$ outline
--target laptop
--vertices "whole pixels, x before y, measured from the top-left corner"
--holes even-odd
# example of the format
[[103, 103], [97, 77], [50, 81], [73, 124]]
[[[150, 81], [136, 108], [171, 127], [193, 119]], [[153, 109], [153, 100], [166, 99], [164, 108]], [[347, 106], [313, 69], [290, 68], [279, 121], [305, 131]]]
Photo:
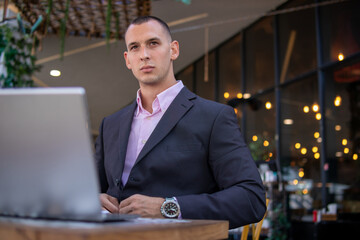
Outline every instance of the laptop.
[[99, 186], [93, 150], [85, 89], [77, 87], [69, 88], [35, 88], [13, 89], [0, 89], [0, 215], [31, 218], [89, 221], [99, 222], [108, 221], [124, 221], [136, 218], [136, 215], [120, 214], [107, 214], [102, 211], [99, 198]]

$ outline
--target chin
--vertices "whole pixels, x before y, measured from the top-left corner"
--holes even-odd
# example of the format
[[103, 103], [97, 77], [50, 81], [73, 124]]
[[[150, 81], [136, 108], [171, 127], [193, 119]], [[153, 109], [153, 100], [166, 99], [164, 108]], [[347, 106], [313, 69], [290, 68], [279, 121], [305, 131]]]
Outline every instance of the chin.
[[157, 77], [148, 77], [144, 78], [139, 78], [139, 81], [144, 84], [151, 85], [158, 83], [159, 81]]

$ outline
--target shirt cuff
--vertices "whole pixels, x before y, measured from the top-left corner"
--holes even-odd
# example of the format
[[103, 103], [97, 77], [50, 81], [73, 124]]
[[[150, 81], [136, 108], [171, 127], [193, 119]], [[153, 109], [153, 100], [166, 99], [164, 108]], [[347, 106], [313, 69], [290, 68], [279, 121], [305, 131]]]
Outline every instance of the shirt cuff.
[[[178, 219], [182, 219], [181, 210], [180, 206], [179, 204], [179, 209], [180, 213], [179, 211]], [[178, 203], [177, 198], [175, 197], [173, 197], [176, 202]]]

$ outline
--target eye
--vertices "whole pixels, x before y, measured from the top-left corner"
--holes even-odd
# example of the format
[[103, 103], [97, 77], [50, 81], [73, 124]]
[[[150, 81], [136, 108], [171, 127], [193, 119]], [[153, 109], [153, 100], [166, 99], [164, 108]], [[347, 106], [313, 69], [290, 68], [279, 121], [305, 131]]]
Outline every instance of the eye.
[[154, 46], [158, 45], [158, 42], [156, 41], [151, 41], [150, 44], [150, 46]]
[[133, 45], [131, 46], [130, 47], [130, 51], [135, 50], [139, 47], [137, 45]]

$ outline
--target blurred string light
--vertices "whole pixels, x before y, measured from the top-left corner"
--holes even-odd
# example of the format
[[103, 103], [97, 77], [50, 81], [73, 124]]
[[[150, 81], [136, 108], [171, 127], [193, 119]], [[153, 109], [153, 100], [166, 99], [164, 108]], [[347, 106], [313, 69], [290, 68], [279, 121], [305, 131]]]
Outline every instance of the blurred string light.
[[255, 134], [254, 136], [253, 134], [252, 139], [254, 142], [258, 140], [258, 138]]
[[269, 146], [269, 141], [265, 140], [263, 143], [263, 144], [265, 147]]
[[310, 109], [309, 106], [304, 106], [303, 109], [304, 112], [307, 113], [311, 110]]
[[319, 154], [318, 152], [314, 154], [314, 158], [317, 159], [321, 158], [320, 157], [320, 152]]
[[342, 145], [345, 146], [346, 146], [348, 142], [347, 139], [342, 139]]
[[320, 137], [320, 136], [319, 132], [315, 132], [314, 134], [314, 138], [316, 138], [316, 139]]
[[268, 109], [268, 110], [272, 108], [272, 106], [271, 102], [267, 101], [265, 104], [266, 109]]
[[319, 113], [318, 112], [315, 116], [315, 117], [317, 120], [321, 120], [321, 114]]
[[243, 94], [242, 93], [238, 93], [237, 96], [237, 98], [241, 99], [242, 97], [243, 99]]
[[312, 150], [314, 153], [318, 152], [318, 147], [314, 146], [312, 149]]
[[340, 131], [341, 129], [341, 125], [336, 125], [335, 127], [335, 131]]
[[296, 179], [294, 179], [293, 182], [294, 185], [297, 185], [298, 184], [298, 180]]
[[349, 148], [344, 148], [344, 153], [347, 154], [349, 153]]
[[251, 94], [249, 93], [244, 93], [243, 96], [244, 99], [249, 99], [251, 96]]
[[338, 107], [341, 105], [342, 99], [340, 96], [336, 96], [334, 100], [334, 104], [337, 108]]
[[308, 189], [303, 189], [302, 193], [305, 195], [308, 194]]
[[318, 112], [319, 110], [319, 105], [315, 103], [312, 105], [312, 108], [313, 112]]
[[235, 114], [239, 113], [238, 112], [238, 111], [235, 107], [234, 110]]
[[353, 156], [353, 160], [358, 160], [358, 154], [354, 153]]
[[269, 152], [269, 156], [270, 158], [274, 155], [273, 154], [272, 152]]
[[285, 125], [292, 125], [294, 121], [292, 120], [294, 119], [284, 119], [284, 121], [283, 121]]
[[296, 149], [300, 149], [301, 145], [300, 143], [296, 143], [295, 146]]
[[229, 98], [230, 94], [227, 92], [224, 93], [224, 97], [225, 99]]
[[343, 153], [341, 152], [336, 152], [335, 155], [337, 157], [342, 157], [343, 155]]

